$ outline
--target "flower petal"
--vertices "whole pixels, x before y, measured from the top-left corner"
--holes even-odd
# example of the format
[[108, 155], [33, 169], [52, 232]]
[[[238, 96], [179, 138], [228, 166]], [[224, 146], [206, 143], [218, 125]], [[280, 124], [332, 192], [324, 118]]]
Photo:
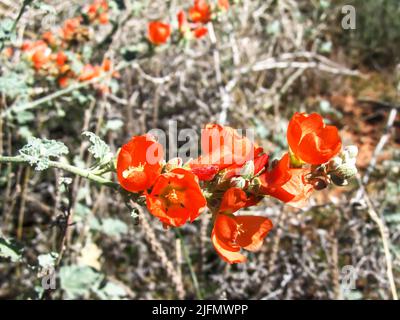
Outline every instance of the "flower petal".
[[272, 228], [273, 226], [272, 222], [268, 218], [256, 216], [237, 216], [235, 219], [239, 227], [240, 232], [237, 238], [237, 244], [241, 247], [249, 251], [258, 251], [261, 247], [266, 236]]

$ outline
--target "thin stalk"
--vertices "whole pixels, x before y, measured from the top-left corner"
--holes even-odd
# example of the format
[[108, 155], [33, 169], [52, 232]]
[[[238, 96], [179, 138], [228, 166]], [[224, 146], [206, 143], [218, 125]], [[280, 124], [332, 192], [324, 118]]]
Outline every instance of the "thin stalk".
[[26, 197], [29, 180], [30, 176], [30, 171], [31, 173], [30, 167], [26, 168], [26, 169], [22, 185], [22, 188], [20, 200], [20, 205], [18, 217], [17, 235], [17, 239], [20, 240], [22, 239], [25, 210]]
[[[55, 168], [72, 173], [73, 174], [87, 179], [100, 185], [103, 185], [115, 189], [119, 189], [119, 184], [107, 179], [92, 173], [90, 170], [79, 168], [65, 163], [54, 161], [49, 161], [49, 168]], [[27, 160], [20, 156], [0, 156], [0, 163], [28, 164]]]
[[175, 231], [178, 236], [181, 239], [181, 243], [183, 252], [186, 262], [188, 265], [192, 280], [194, 288], [195, 288], [196, 295], [199, 300], [203, 300], [203, 296], [199, 286], [199, 283], [196, 275], [194, 271], [192, 262], [183, 238], [181, 233], [179, 229], [175, 229]]

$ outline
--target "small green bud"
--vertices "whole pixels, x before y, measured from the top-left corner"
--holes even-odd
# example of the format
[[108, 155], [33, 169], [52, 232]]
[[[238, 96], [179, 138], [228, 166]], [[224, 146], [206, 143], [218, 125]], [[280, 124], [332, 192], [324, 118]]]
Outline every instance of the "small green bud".
[[342, 165], [333, 172], [333, 175], [335, 175], [344, 179], [348, 179], [354, 177], [357, 173], [357, 168], [353, 165], [349, 165], [346, 163]]

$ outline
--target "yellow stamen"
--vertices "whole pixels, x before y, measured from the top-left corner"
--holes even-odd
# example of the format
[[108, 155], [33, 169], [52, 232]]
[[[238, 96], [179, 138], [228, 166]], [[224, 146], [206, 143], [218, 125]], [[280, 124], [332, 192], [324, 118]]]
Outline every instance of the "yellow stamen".
[[143, 172], [144, 170], [144, 166], [143, 164], [139, 164], [139, 166], [133, 167], [135, 166], [130, 166], [125, 170], [123, 171], [122, 175], [124, 179], [126, 179], [133, 175], [134, 173], [139, 172]]
[[164, 197], [167, 199], [173, 204], [175, 204], [179, 203], [179, 198], [175, 190], [173, 189]]
[[244, 233], [243, 224], [237, 224], [237, 234], [239, 235], [243, 233]]

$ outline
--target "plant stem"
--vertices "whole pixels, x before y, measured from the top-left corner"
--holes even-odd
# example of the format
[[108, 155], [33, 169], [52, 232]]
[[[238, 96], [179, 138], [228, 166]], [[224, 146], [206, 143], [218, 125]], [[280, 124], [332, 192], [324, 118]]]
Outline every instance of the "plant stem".
[[195, 288], [196, 295], [199, 300], [203, 300], [203, 296], [199, 286], [198, 280], [193, 268], [193, 265], [190, 256], [188, 252], [182, 235], [179, 229], [175, 229], [176, 233], [181, 240], [182, 248], [185, 259], [188, 265], [192, 280], [194, 288]]
[[393, 266], [392, 257], [390, 251], [390, 243], [389, 236], [387, 228], [381, 218], [376, 211], [364, 188], [364, 198], [368, 208], [368, 212], [372, 220], [377, 224], [380, 234], [383, 246], [387, 270], [386, 271], [388, 279], [393, 300], [398, 300], [398, 296], [393, 271]]
[[[119, 184], [107, 179], [92, 173], [90, 170], [84, 169], [79, 168], [65, 163], [54, 161], [49, 161], [49, 167], [54, 168], [60, 169], [71, 173], [75, 175], [80, 176], [98, 184], [106, 186], [115, 189], [119, 189]], [[0, 156], [0, 163], [28, 164], [27, 160], [20, 156]]]

